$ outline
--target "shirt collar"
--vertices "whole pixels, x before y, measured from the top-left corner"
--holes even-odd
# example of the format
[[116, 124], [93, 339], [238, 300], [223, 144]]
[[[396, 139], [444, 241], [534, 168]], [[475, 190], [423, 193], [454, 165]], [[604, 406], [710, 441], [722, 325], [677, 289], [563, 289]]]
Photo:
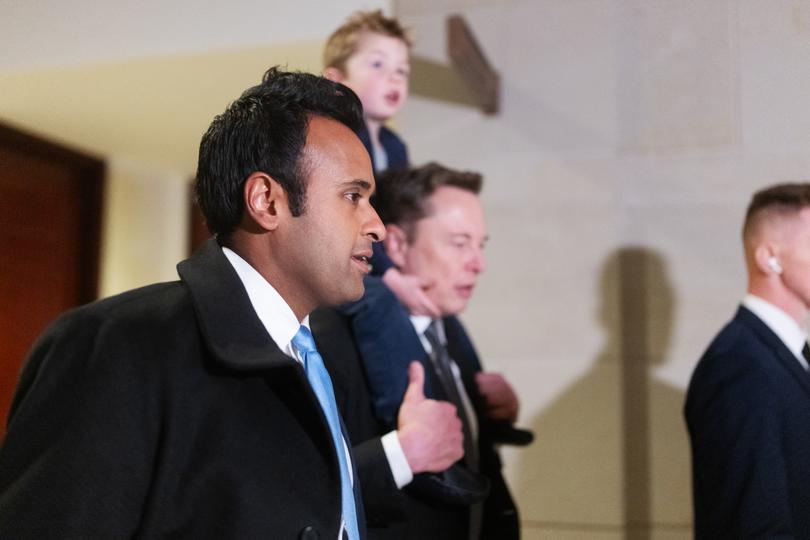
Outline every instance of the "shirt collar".
[[425, 335], [426, 329], [435, 321], [437, 324], [437, 332], [440, 343], [446, 343], [446, 340], [442, 318], [436, 319], [432, 319], [428, 316], [420, 315], [410, 315], [411, 322], [425, 350], [428, 354], [432, 354], [432, 347]]
[[425, 332], [432, 321], [430, 317], [422, 315], [410, 315], [410, 319], [413, 326], [417, 333], [417, 334], [421, 335]]
[[291, 343], [302, 324], [309, 329], [309, 316], [308, 314], [300, 324], [291, 308], [273, 286], [255, 269], [246, 261], [233, 251], [226, 247], [222, 247], [222, 251], [233, 267], [244, 286], [250, 301], [258, 317], [274, 342], [287, 355], [300, 360], [297, 353]]
[[748, 293], [742, 301], [742, 305], [751, 311], [769, 327], [807, 370], [808, 364], [803, 356], [802, 350], [807, 339], [807, 334], [795, 320], [779, 308], [764, 299]]

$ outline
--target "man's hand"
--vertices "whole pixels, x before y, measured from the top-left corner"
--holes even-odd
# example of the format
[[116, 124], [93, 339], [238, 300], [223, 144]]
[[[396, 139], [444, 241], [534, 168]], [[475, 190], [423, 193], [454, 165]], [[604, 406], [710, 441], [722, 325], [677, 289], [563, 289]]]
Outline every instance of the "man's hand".
[[519, 406], [518, 399], [511, 386], [501, 374], [488, 372], [479, 372], [475, 376], [479, 391], [484, 398], [486, 409], [486, 416], [493, 420], [504, 420], [514, 423], [517, 418]]
[[447, 402], [428, 399], [424, 396], [424, 371], [420, 362], [411, 362], [408, 373], [409, 383], [399, 413], [397, 435], [404, 454], [413, 473], [442, 471], [463, 457], [463, 441], [462, 424], [457, 414], [455, 406]]
[[385, 272], [382, 279], [386, 286], [393, 291], [396, 297], [407, 307], [409, 312], [414, 315], [424, 315], [437, 319], [440, 315], [438, 308], [428, 297], [424, 291], [434, 284], [414, 275], [406, 275], [402, 273], [396, 268], [392, 267]]

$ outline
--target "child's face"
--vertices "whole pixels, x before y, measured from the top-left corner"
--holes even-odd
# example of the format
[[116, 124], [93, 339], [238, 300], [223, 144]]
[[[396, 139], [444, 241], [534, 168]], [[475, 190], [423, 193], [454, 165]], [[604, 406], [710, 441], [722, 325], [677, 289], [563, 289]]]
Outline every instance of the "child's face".
[[367, 32], [359, 38], [357, 50], [347, 61], [341, 82], [351, 88], [359, 97], [363, 106], [366, 119], [383, 122], [392, 117], [402, 106], [407, 98], [410, 67], [408, 47], [401, 39], [375, 33]]

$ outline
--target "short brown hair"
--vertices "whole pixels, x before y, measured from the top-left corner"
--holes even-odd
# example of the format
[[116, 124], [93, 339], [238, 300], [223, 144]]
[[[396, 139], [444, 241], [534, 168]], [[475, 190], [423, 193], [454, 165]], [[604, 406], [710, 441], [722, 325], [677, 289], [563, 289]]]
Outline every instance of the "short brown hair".
[[441, 186], [454, 187], [476, 194], [480, 193], [483, 181], [480, 173], [453, 170], [434, 162], [419, 167], [385, 171], [377, 176], [377, 191], [375, 201], [375, 207], [384, 224], [396, 224], [403, 228], [412, 240], [413, 224], [431, 213], [425, 201]]
[[334, 68], [344, 71], [347, 60], [356, 52], [359, 39], [364, 32], [369, 32], [400, 39], [410, 48], [412, 43], [405, 29], [396, 18], [385, 16], [381, 10], [361, 11], [355, 13], [329, 37], [324, 50], [324, 68]]
[[775, 216], [781, 217], [797, 213], [805, 207], [810, 207], [810, 183], [782, 183], [760, 190], [754, 194], [747, 210], [743, 228], [743, 239], [747, 238], [754, 233], [757, 225], [764, 217]]

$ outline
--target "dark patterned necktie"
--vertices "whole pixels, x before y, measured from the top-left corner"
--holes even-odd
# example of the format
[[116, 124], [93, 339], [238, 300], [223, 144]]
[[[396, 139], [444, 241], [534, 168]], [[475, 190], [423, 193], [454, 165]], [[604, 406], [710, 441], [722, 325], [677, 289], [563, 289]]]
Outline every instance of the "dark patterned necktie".
[[[432, 347], [431, 359], [442, 386], [449, 401], [455, 405], [458, 415], [462, 422], [464, 441], [464, 461], [468, 469], [477, 473], [479, 469], [479, 455], [477, 443], [473, 438], [471, 421], [467, 414], [451, 365], [452, 361], [445, 345], [439, 338], [439, 320], [433, 320], [425, 332], [425, 336]], [[479, 540], [483, 519], [483, 503], [475, 503], [470, 506], [468, 540]]]
[[472, 425], [463, 402], [452, 370], [450, 357], [446, 347], [439, 339], [438, 328], [439, 321], [434, 320], [425, 331], [425, 335], [432, 348], [431, 358], [436, 372], [439, 378], [448, 400], [456, 407], [459, 417], [462, 421], [464, 438], [465, 462], [471, 470], [477, 472], [479, 468], [479, 459], [477, 446], [472, 435]]
[[804, 358], [808, 363], [809, 366], [810, 364], [810, 345], [809, 347], [807, 341], [805, 341], [802, 351], [802, 354]]

